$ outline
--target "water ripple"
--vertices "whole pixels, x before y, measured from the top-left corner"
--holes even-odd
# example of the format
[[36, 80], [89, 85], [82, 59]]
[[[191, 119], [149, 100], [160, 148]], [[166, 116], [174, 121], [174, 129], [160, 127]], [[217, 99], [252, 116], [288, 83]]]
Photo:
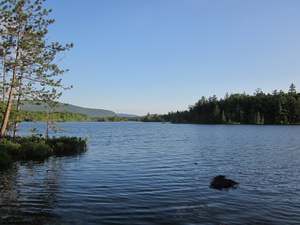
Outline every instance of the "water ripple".
[[[2, 224], [174, 224], [297, 224], [300, 219], [299, 155], [300, 149], [299, 126], [216, 126], [182, 125], [151, 123], [64, 123], [65, 127], [72, 136], [89, 136], [89, 151], [79, 157], [69, 157], [51, 158], [41, 163], [34, 162], [18, 163], [10, 170], [0, 173], [0, 215]], [[222, 174], [240, 183], [239, 189], [228, 191], [221, 191], [209, 188], [209, 183], [213, 177]], [[31, 124], [22, 124], [24, 129]]]

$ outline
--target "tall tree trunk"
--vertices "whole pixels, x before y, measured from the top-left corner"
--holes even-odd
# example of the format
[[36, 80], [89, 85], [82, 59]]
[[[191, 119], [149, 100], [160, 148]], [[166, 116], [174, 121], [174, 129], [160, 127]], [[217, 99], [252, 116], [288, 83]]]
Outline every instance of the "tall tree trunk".
[[47, 112], [47, 122], [46, 126], [47, 124], [46, 129], [46, 133], [45, 136], [47, 141], [49, 138], [49, 131], [51, 127], [52, 121], [52, 110], [51, 108], [49, 112]]
[[[14, 125], [14, 132], [13, 136], [16, 137], [17, 135], [19, 123], [18, 121], [19, 119], [19, 115], [17, 115], [16, 121]], [[17, 102], [17, 113], [19, 113], [21, 108], [21, 106], [20, 101], [21, 97], [19, 94]]]
[[15, 55], [15, 63], [13, 67], [13, 74], [10, 88], [8, 102], [7, 100], [7, 105], [5, 111], [2, 123], [1, 125], [0, 136], [4, 136], [6, 135], [6, 131], [10, 115], [12, 106], [13, 106], [13, 96], [15, 91], [16, 81], [18, 69], [19, 60], [20, 50], [20, 45], [21, 33], [20, 28], [18, 32], [18, 37], [16, 50]]
[[22, 90], [22, 86], [23, 78], [21, 75], [19, 86], [19, 91], [18, 96], [17, 103], [16, 107], [18, 115], [17, 113], [17, 116], [16, 121], [14, 125], [14, 132], [13, 136], [15, 137], [17, 136], [19, 123], [18, 121], [19, 119], [19, 113], [21, 109], [21, 102]]
[[3, 99], [2, 98], [3, 103], [5, 103], [6, 97], [6, 90], [5, 86], [6, 80], [6, 56], [4, 52], [3, 63], [3, 86], [2, 90], [3, 94], [2, 92], [2, 97]]
[[49, 131], [51, 124], [50, 119], [47, 119], [46, 128], [46, 132], [45, 137], [47, 141], [49, 138]]
[[2, 123], [0, 134], [0, 136], [4, 136], [6, 135], [6, 131], [10, 115], [11, 110], [13, 103], [13, 96], [15, 89], [15, 84], [12, 84], [12, 85], [9, 92], [9, 97], [6, 108], [4, 116]]

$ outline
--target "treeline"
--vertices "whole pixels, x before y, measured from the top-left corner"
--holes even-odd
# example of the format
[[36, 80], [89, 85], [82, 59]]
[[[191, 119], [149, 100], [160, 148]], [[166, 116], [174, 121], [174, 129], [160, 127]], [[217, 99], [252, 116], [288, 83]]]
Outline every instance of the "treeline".
[[164, 122], [164, 120], [160, 115], [156, 114], [152, 115], [149, 113], [143, 118], [144, 117], [140, 117], [138, 121], [147, 122]]
[[[77, 122], [92, 121], [92, 120], [88, 115], [84, 114], [73, 113], [68, 111], [55, 111], [57, 112], [53, 112], [51, 116], [51, 120], [57, 122]], [[49, 118], [48, 112], [44, 111], [21, 111], [20, 115], [19, 116], [20, 122], [47, 122], [48, 116]]]
[[[74, 113], [64, 110], [66, 111], [55, 111], [51, 113], [51, 121], [58, 122], [112, 122], [118, 122], [139, 121], [143, 121], [143, 119], [139, 117], [130, 117], [132, 118], [126, 117], [113, 116], [109, 117], [91, 117], [86, 114]], [[13, 119], [18, 116], [18, 122], [46, 122], [49, 118], [49, 113], [46, 111], [29, 111], [21, 110], [21, 111], [17, 113], [14, 110], [12, 113], [12, 119]], [[0, 112], [0, 119], [2, 118], [2, 114]], [[1, 108], [1, 102], [0, 104], [0, 110]]]
[[[152, 115], [149, 114], [145, 116], [137, 117], [123, 117], [119, 116], [97, 117], [91, 117], [86, 114], [74, 113], [64, 110], [66, 111], [53, 111], [51, 114], [51, 121], [58, 122], [115, 122], [126, 122], [130, 121], [149, 122], [162, 122], [163, 120], [160, 116], [156, 114]], [[15, 121], [22, 122], [47, 122], [49, 119], [49, 112], [45, 111], [32, 111], [22, 110], [18, 112], [13, 109], [11, 114], [11, 119]], [[4, 110], [4, 106], [0, 101], [0, 112]], [[3, 113], [0, 113], [0, 120], [3, 116]]]
[[187, 110], [183, 111], [172, 112], [166, 115], [162, 115], [163, 119], [168, 122], [179, 123], [212, 124], [300, 124], [300, 93], [296, 93], [296, 86], [292, 83], [287, 94], [286, 92], [274, 90], [272, 94], [265, 94], [259, 89], [251, 96], [247, 94], [226, 94], [225, 98], [218, 100], [216, 96], [210, 97], [208, 99], [203, 96], [201, 99]]
[[[22, 110], [18, 111], [13, 108], [11, 112], [11, 118], [10, 118], [12, 126], [15, 121], [20, 122], [46, 122], [50, 119], [55, 122], [73, 122], [92, 121], [93, 119], [87, 115], [85, 114], [74, 113], [67, 111], [52, 111], [50, 115], [48, 111], [32, 111]], [[2, 120], [5, 109], [5, 104], [2, 103], [4, 102], [0, 102], [0, 120]], [[51, 116], [51, 118], [48, 117]]]
[[121, 117], [117, 116], [111, 117], [105, 117], [95, 118], [91, 119], [94, 121], [103, 122], [126, 122], [130, 121], [143, 122], [164, 122], [164, 120], [160, 115], [156, 114], [151, 115], [149, 112], [146, 116], [130, 117]]
[[126, 117], [113, 116], [111, 117], [102, 117], [92, 118], [93, 121], [100, 122], [128, 122], [128, 118]]

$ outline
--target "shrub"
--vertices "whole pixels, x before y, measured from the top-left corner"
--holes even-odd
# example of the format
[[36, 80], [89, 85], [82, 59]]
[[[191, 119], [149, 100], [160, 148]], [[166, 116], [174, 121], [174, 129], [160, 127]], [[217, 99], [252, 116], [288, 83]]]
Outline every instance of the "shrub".
[[21, 150], [24, 154], [24, 158], [28, 160], [29, 159], [43, 159], [47, 157], [52, 155], [53, 151], [51, 147], [43, 140], [38, 140], [40, 141], [33, 142], [29, 141], [21, 146]]
[[4, 169], [6, 168], [10, 165], [12, 161], [11, 157], [6, 151], [0, 150], [0, 169]]
[[74, 155], [82, 153], [86, 151], [87, 147], [86, 143], [88, 138], [83, 139], [75, 137], [60, 137], [58, 138], [54, 137], [50, 139], [46, 139], [42, 137], [36, 136], [29, 136], [27, 137], [7, 137], [0, 140], [0, 146], [1, 156], [0, 163], [4, 164], [5, 161], [12, 158], [16, 160], [42, 160], [48, 157], [53, 155], [62, 156]]
[[0, 150], [7, 152], [7, 153], [15, 158], [19, 158], [20, 156], [20, 144], [18, 143], [14, 143], [11, 141], [4, 138], [0, 140]]
[[85, 152], [87, 149], [87, 144], [86, 146], [87, 139], [83, 139], [75, 137], [69, 137], [63, 136], [58, 138], [54, 137], [52, 138], [47, 140], [47, 143], [53, 148], [54, 152], [57, 156], [67, 155], [71, 155], [78, 154]]

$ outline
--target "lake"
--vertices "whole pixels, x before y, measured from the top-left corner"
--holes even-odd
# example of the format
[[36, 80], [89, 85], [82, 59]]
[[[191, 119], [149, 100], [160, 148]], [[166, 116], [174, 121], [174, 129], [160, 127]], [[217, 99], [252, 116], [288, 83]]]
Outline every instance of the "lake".
[[[10, 170], [0, 173], [0, 224], [132, 224], [241, 224], [298, 224], [300, 220], [300, 126], [203, 125], [130, 122], [118, 123], [71, 122], [60, 124], [68, 131], [64, 135], [70, 136], [89, 137], [89, 150], [82, 155], [71, 157], [52, 157], [42, 162], [18, 162]], [[228, 191], [209, 188], [210, 182], [218, 174], [241, 183], [237, 189]], [[30, 134], [29, 129], [35, 126], [43, 133], [45, 125], [41, 123], [21, 123], [20, 128], [20, 135]]]

